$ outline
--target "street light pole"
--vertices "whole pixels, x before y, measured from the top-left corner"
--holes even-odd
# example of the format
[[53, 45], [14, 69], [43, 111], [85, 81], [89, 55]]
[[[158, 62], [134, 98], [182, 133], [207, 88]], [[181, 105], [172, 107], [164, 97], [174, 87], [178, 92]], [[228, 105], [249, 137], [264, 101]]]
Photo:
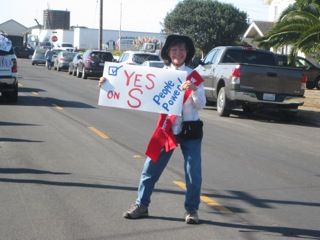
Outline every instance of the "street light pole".
[[99, 34], [99, 50], [102, 50], [103, 36], [103, 0], [100, 0], [100, 19]]
[[120, 19], [119, 34], [119, 41], [118, 45], [119, 49], [117, 50], [121, 51], [121, 34], [122, 20], [122, 1], [120, 1]]

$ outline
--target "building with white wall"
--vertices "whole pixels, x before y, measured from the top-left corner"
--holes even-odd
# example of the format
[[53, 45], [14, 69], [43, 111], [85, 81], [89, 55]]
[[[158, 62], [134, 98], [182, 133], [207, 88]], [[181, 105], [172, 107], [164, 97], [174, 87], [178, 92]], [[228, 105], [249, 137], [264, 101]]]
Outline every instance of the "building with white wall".
[[[95, 29], [83, 27], [75, 27], [71, 30], [55, 29], [41, 29], [37, 28], [33, 29], [30, 35], [38, 42], [49, 42], [55, 45], [60, 44], [64, 42], [72, 43], [76, 49], [98, 49], [99, 45], [99, 29]], [[121, 34], [121, 39], [149, 38], [157, 39], [161, 42], [165, 42], [165, 35], [161, 33], [144, 32], [132, 31], [121, 31], [117, 30], [103, 29], [103, 45], [106, 49], [109, 45], [109, 50], [113, 50], [113, 47], [118, 40]], [[121, 50], [126, 50], [124, 44]]]
[[[103, 42], [105, 46], [109, 45], [112, 50], [112, 44], [117, 42], [121, 34], [121, 39], [126, 38], [128, 39], [133, 38], [141, 38], [145, 37], [158, 39], [164, 43], [165, 35], [161, 33], [144, 32], [132, 31], [123, 31], [119, 32], [119, 30], [115, 30], [105, 29], [103, 32]], [[75, 48], [80, 49], [97, 49], [99, 45], [99, 29], [85, 28], [79, 27], [74, 28], [74, 33], [73, 44]], [[122, 51], [127, 49], [121, 48]]]
[[[282, 12], [290, 5], [295, 3], [295, 0], [267, 0], [265, 1], [269, 6], [269, 17], [267, 22], [265, 21], [256, 21], [252, 22], [244, 34], [242, 38], [242, 40], [251, 45], [256, 46], [256, 44], [253, 40], [259, 37], [263, 37], [272, 27], [279, 18]], [[279, 50], [279, 51], [284, 54], [288, 53], [290, 49], [290, 47], [285, 47]]]
[[269, 13], [268, 20], [272, 22], [276, 22], [279, 18], [282, 12], [290, 5], [295, 3], [295, 0], [268, 0], [265, 2], [269, 4]]

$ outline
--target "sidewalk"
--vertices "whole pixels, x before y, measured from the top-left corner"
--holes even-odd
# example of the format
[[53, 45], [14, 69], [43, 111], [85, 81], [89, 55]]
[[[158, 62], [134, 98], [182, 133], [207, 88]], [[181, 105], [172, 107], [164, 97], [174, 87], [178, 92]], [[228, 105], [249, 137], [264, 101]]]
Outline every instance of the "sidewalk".
[[305, 95], [305, 101], [303, 106], [298, 108], [300, 109], [298, 118], [300, 118], [302, 122], [303, 121], [307, 121], [309, 123], [314, 124], [318, 126], [320, 126], [320, 90], [315, 89], [313, 90], [306, 90]]
[[303, 109], [316, 111], [320, 111], [320, 90], [315, 89], [313, 90], [306, 90], [305, 93], [305, 100], [304, 105], [300, 108]]

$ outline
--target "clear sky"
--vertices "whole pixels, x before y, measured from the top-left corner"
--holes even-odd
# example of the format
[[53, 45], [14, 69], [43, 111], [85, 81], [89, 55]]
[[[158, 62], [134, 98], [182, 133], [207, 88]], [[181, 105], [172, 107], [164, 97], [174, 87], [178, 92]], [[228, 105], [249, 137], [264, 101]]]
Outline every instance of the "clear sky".
[[[43, 25], [43, 10], [47, 9], [58, 10], [66, 10], [70, 11], [71, 25], [86, 26], [92, 28], [99, 28], [99, 10], [100, 0], [0, 0], [0, 23], [13, 19], [27, 27], [36, 26], [35, 18]], [[121, 20], [121, 29], [124, 30], [150, 32], [161, 32], [161, 24], [167, 13], [173, 10], [176, 5], [180, 0], [104, 0], [104, 16], [103, 29], [119, 29]], [[250, 20], [268, 20], [268, 7], [263, 0], [218, 0], [221, 2], [233, 4], [237, 8], [248, 13]], [[120, 17], [120, 12], [122, 13]]]

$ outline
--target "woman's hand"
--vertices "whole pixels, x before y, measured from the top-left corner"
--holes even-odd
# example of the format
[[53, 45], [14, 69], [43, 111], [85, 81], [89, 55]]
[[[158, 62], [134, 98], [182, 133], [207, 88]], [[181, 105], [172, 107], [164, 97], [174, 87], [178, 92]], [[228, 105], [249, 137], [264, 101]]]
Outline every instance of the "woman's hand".
[[98, 82], [98, 85], [100, 88], [107, 79], [106, 78], [102, 76], [102, 78], [101, 76]]
[[198, 90], [197, 89], [197, 87], [189, 80], [185, 81], [182, 85], [182, 90], [185, 90], [190, 89], [194, 91]]

